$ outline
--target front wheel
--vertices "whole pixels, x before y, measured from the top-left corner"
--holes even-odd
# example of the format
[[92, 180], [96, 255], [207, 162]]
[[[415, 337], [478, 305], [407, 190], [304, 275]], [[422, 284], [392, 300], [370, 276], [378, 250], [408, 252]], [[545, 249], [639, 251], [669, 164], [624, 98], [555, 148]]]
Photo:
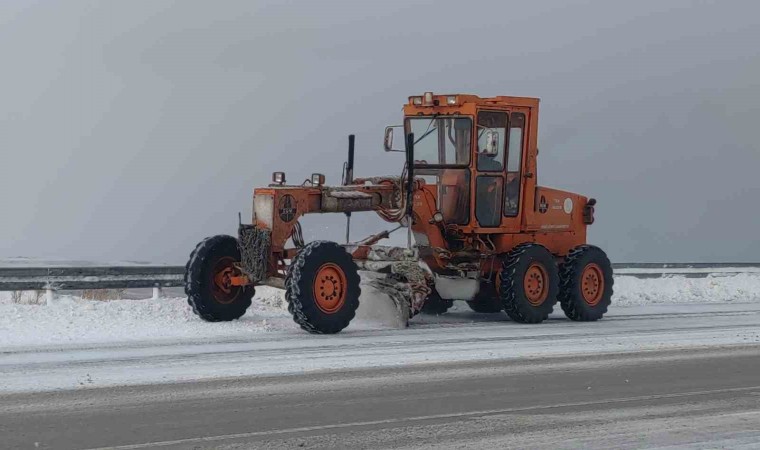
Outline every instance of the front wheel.
[[207, 238], [199, 243], [190, 256], [184, 276], [185, 290], [188, 297], [188, 303], [192, 308], [194, 313], [204, 320], [212, 322], [229, 321], [240, 318], [251, 305], [255, 291], [253, 286], [232, 286], [230, 278], [240, 275], [237, 265], [241, 259], [237, 241], [233, 236], [220, 235]]
[[289, 310], [293, 316], [294, 321], [303, 329], [311, 333], [324, 334], [336, 333], [347, 327], [354, 316], [359, 304], [360, 293], [358, 269], [351, 256], [337, 243], [326, 241], [314, 241], [303, 247], [292, 261], [285, 282], [286, 290], [285, 294]]
[[560, 301], [562, 309], [567, 317], [575, 321], [595, 321], [601, 319], [610, 305], [613, 292], [613, 273], [611, 264], [605, 252], [597, 247], [589, 245], [582, 245], [570, 251], [562, 265], [560, 273], [561, 278]]

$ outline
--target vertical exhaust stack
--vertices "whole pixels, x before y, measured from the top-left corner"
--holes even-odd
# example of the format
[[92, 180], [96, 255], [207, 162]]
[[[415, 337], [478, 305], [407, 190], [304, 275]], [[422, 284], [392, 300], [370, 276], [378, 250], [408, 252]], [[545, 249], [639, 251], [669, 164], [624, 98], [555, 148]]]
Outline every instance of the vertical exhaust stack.
[[412, 226], [413, 216], [414, 168], [414, 134], [412, 133], [407, 134], [406, 151], [407, 179], [406, 194], [406, 205], [407, 227], [407, 246], [410, 251], [412, 248]]
[[[353, 183], [354, 162], [355, 142], [355, 135], [352, 134], [348, 136], [348, 159], [346, 164], [345, 169], [343, 184], [345, 185], [349, 185]], [[345, 212], [347, 218], [346, 227], [346, 244], [350, 244], [350, 232], [351, 212]]]
[[346, 166], [346, 171], [345, 176], [344, 185], [349, 185], [353, 183], [354, 161], [355, 135], [352, 134], [348, 136], [348, 158]]

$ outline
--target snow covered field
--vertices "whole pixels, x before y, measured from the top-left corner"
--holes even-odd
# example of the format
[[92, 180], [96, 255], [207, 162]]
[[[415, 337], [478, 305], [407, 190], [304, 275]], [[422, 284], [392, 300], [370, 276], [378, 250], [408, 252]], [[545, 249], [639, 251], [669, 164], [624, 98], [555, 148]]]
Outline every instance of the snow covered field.
[[[223, 339], [256, 339], [256, 335], [275, 332], [303, 334], [293, 322], [286, 310], [282, 291], [268, 287], [259, 287], [251, 309], [241, 320], [225, 323], [205, 323], [192, 314], [184, 298], [166, 298], [158, 300], [127, 300], [93, 301], [62, 295], [52, 305], [12, 303], [10, 293], [0, 293], [0, 350], [18, 349], [39, 346], [59, 346], [64, 347], [85, 345], [131, 343], [143, 341], [182, 341], [205, 342]], [[760, 274], [739, 274], [741, 275], [701, 278], [687, 278], [679, 277], [648, 279], [620, 276], [615, 278], [615, 292], [611, 313], [620, 312], [626, 307], [659, 304], [736, 303], [760, 303]], [[449, 314], [440, 318], [420, 316], [413, 320], [413, 326], [432, 326], [450, 323], [492, 322], [506, 319], [500, 316], [472, 314], [464, 303], [458, 302]], [[355, 330], [387, 329], [393, 327], [390, 310], [377, 312], [378, 307], [368, 312], [370, 306], [379, 306], [378, 299], [363, 297], [364, 302], [357, 319], [348, 329]]]

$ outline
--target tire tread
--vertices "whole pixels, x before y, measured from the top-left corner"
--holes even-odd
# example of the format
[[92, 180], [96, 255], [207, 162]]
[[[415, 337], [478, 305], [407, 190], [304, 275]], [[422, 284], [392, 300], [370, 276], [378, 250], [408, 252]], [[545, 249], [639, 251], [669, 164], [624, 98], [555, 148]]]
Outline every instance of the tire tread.
[[[559, 299], [562, 310], [568, 318], [574, 321], [595, 321], [601, 319], [607, 311], [611, 303], [614, 281], [610, 262], [603, 250], [595, 246], [586, 244], [574, 248], [568, 254], [560, 267], [560, 286]], [[577, 283], [581, 277], [579, 271], [584, 269], [580, 265], [581, 259], [593, 252], [597, 253], [605, 276], [605, 292], [605, 297], [592, 309], [584, 308], [580, 304], [583, 300], [579, 298], [577, 294], [581, 290]]]
[[194, 313], [205, 321], [211, 322], [230, 321], [242, 317], [251, 305], [255, 290], [252, 286], [246, 287], [239, 302], [235, 303], [235, 308], [225, 308], [224, 312], [214, 311], [210, 300], [206, 298], [204, 293], [202, 273], [211, 252], [221, 246], [233, 243], [237, 248], [237, 241], [234, 237], [227, 235], [215, 235], [207, 238], [198, 243], [191, 253], [186, 265], [183, 279], [184, 283], [184, 289], [188, 303]]
[[[347, 327], [354, 316], [359, 303], [358, 299], [361, 292], [357, 265], [343, 247], [332, 241], [313, 241], [304, 246], [293, 259], [288, 269], [285, 284], [285, 296], [288, 303], [288, 310], [292, 315], [295, 322], [304, 330], [313, 334], [331, 334], [336, 333]], [[348, 292], [354, 291], [355, 295], [349, 294], [344, 307], [348, 307], [345, 314], [338, 313], [328, 316], [321, 313], [313, 303], [305, 302], [302, 298], [303, 282], [309, 283], [310, 281], [305, 269], [310, 257], [316, 252], [322, 252], [333, 253], [332, 257], [342, 264], [346, 265], [348, 270], [344, 270], [346, 277]], [[329, 316], [329, 320], [324, 319]]]

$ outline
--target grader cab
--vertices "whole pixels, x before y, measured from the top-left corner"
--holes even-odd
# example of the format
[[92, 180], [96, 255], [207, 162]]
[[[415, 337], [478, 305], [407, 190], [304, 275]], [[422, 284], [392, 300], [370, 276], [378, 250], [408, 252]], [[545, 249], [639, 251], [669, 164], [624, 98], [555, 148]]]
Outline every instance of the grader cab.
[[[284, 172], [274, 172], [272, 185], [254, 190], [253, 223], [240, 225], [238, 237], [216, 235], [201, 242], [191, 254], [185, 277], [188, 302], [199, 316], [208, 321], [233, 320], [243, 315], [251, 303], [256, 285], [283, 286], [289, 310], [300, 327], [313, 333], [335, 333], [348, 326], [360, 302], [360, 270], [375, 272], [371, 284], [389, 295], [407, 320], [420, 312], [443, 313], [457, 300], [464, 300], [475, 312], [504, 313], [519, 323], [540, 323], [546, 319], [558, 301], [568, 318], [578, 321], [600, 320], [610, 304], [613, 284], [611, 264], [602, 249], [586, 244], [586, 227], [594, 222], [594, 199], [537, 185], [537, 136], [539, 99], [503, 96], [483, 98], [472, 95], [435, 95], [412, 96], [404, 107], [404, 125], [385, 128], [384, 150], [406, 152], [406, 161], [399, 177], [354, 177], [354, 137], [349, 135], [349, 148], [341, 185], [327, 186], [323, 175], [315, 174], [301, 185], [287, 185]], [[304, 242], [299, 218], [309, 213], [342, 213], [346, 215], [346, 243], [324, 241]], [[396, 228], [350, 242], [351, 212], [373, 211]], [[407, 231], [407, 247], [381, 246], [377, 243], [399, 229]], [[403, 141], [403, 148], [396, 148], [394, 140]], [[403, 139], [393, 139], [398, 130]]]

